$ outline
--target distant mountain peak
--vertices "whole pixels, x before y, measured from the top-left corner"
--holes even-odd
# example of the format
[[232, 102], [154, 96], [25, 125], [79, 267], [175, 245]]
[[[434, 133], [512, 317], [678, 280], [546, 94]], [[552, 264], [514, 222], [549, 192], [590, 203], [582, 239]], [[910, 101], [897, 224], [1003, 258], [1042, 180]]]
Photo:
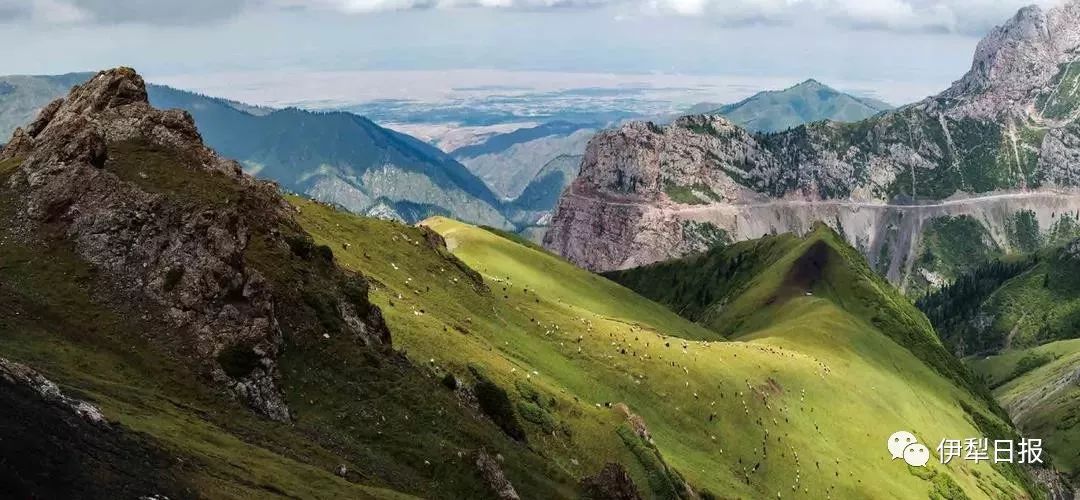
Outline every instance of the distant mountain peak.
[[754, 131], [769, 132], [779, 131], [816, 121], [828, 120], [843, 122], [851, 122], [867, 118], [892, 107], [886, 103], [879, 101], [857, 97], [837, 90], [812, 77], [799, 83], [781, 90], [763, 91], [739, 102], [721, 107], [707, 114], [719, 114], [741, 126]]
[[822, 88], [832, 90], [836, 90], [831, 87], [822, 83], [818, 80], [813, 78], [809, 78], [805, 80], [789, 88], [789, 89], [800, 88]]

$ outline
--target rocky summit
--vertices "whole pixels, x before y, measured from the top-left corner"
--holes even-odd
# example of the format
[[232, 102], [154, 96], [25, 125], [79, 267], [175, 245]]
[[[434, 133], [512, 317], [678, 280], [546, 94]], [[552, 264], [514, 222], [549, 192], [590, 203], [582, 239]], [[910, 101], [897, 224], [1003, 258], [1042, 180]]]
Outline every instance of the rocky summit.
[[990, 33], [979, 45], [970, 71], [949, 89], [934, 97], [856, 123], [816, 122], [778, 133], [751, 133], [723, 118], [710, 115], [686, 116], [665, 127], [636, 121], [598, 134], [588, 145], [579, 176], [560, 199], [544, 246], [593, 271], [632, 267], [700, 251], [718, 243], [756, 238], [769, 233], [808, 232], [816, 220], [830, 224], [867, 257], [875, 268], [903, 287], [918, 289], [949, 280], [955, 269], [938, 258], [942, 253], [924, 233], [944, 219], [974, 226], [980, 246], [1005, 253], [1025, 247], [1016, 236], [1035, 227], [1034, 238], [1043, 243], [1075, 234], [1080, 207], [1080, 122], [1080, 2], [1073, 0], [1048, 12], [1030, 6]]
[[12, 170], [6, 187], [5, 237], [25, 241], [46, 239], [49, 246], [71, 247], [80, 258], [94, 266], [107, 286], [100, 293], [134, 305], [156, 328], [143, 334], [190, 365], [211, 382], [261, 414], [281, 422], [291, 419], [279, 385], [278, 357], [282, 349], [283, 331], [300, 332], [291, 319], [303, 314], [297, 295], [308, 296], [300, 284], [281, 268], [310, 266], [306, 280], [320, 280], [319, 289], [342, 305], [325, 322], [336, 322], [350, 335], [367, 344], [390, 343], [378, 309], [367, 304], [367, 284], [361, 277], [346, 275], [332, 267], [332, 252], [316, 247], [292, 219], [293, 212], [272, 183], [259, 181], [244, 173], [238, 163], [223, 159], [204, 145], [190, 115], [186, 111], [153, 109], [148, 103], [145, 83], [131, 68], [120, 68], [102, 72], [44, 108], [37, 119], [25, 129], [18, 129], [0, 155], [0, 165]]

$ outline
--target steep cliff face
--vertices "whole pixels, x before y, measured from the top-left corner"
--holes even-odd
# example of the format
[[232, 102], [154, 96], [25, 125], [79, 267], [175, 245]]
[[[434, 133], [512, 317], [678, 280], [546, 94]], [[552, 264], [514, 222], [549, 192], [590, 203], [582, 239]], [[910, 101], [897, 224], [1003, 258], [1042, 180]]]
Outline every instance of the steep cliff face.
[[985, 224], [989, 234], [1005, 234], [1004, 221], [1020, 212], [1033, 212], [1045, 234], [1065, 213], [1074, 218], [1078, 203], [1073, 197], [1080, 182], [1080, 83], [1080, 2], [1074, 0], [1048, 13], [1034, 7], [1023, 10], [980, 43], [971, 71], [939, 96], [856, 123], [817, 122], [777, 134], [752, 134], [717, 116], [686, 116], [665, 127], [636, 122], [598, 134], [588, 146], [579, 177], [563, 195], [544, 244], [578, 264], [599, 271], [639, 265], [700, 250], [717, 241], [752, 238], [770, 232], [805, 231], [813, 220], [823, 220], [839, 230], [897, 283], [907, 280], [920, 249], [921, 227], [935, 216], [966, 214]]
[[177, 110], [160, 111], [149, 106], [144, 80], [128, 67], [101, 72], [45, 108], [29, 127], [18, 130], [0, 154], [0, 169], [10, 176], [1, 191], [6, 202], [0, 211], [0, 229], [4, 238], [70, 248], [82, 259], [100, 271], [103, 290], [136, 307], [162, 327], [158, 331], [132, 332], [153, 340], [162, 349], [184, 359], [211, 382], [265, 416], [282, 421], [291, 419], [279, 383], [278, 358], [282, 350], [284, 330], [296, 336], [316, 335], [315, 329], [302, 327], [304, 317], [318, 315], [323, 328], [368, 344], [389, 344], [389, 336], [378, 309], [367, 303], [367, 284], [361, 277], [343, 274], [334, 267], [331, 250], [318, 248], [292, 219], [292, 208], [278, 195], [276, 186], [245, 174], [238, 163], [220, 157], [204, 145], [189, 113]]
[[939, 97], [957, 101], [951, 103], [958, 110], [971, 116], [994, 117], [1003, 110], [1012, 111], [1023, 117], [1026, 113], [1024, 106], [1030, 99], [1044, 93], [1052, 79], [1067, 65], [1075, 60], [1077, 48], [1080, 44], [1080, 7], [1072, 1], [1061, 7], [1044, 12], [1037, 6], [1023, 8], [1005, 24], [994, 29], [978, 44], [971, 70]]

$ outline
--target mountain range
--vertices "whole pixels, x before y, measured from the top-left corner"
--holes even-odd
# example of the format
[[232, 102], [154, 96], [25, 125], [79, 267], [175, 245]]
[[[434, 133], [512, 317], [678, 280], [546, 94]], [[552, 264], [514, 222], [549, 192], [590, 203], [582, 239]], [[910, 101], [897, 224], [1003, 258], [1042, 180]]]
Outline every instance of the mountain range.
[[[572, 160], [580, 163], [589, 140], [609, 124], [556, 121], [489, 137], [480, 143], [455, 149], [450, 154], [486, 183], [495, 193], [510, 201], [508, 217], [522, 230], [540, 241], [558, 197], [577, 174], [576, 168], [557, 183], [545, 169], [554, 164], [561, 165]], [[855, 97], [838, 91], [812, 79], [783, 90], [761, 92], [737, 103], [718, 107], [705, 103], [694, 106], [704, 113], [723, 116], [751, 130], [764, 132], [799, 126], [806, 123], [825, 120], [848, 122], [867, 118], [892, 107], [879, 101]], [[524, 205], [532, 206], [526, 213], [518, 210]]]
[[452, 150], [449, 154], [462, 163], [497, 193], [507, 199], [516, 199], [536, 178], [542, 168], [555, 158], [562, 156], [582, 156], [588, 141], [602, 125], [596, 124], [582, 124], [566, 122], [550, 122], [535, 127], [520, 129], [510, 133], [494, 135], [481, 143]]
[[[501, 213], [501, 201], [477, 178], [458, 162], [432, 146], [406, 135], [383, 128], [360, 116], [343, 112], [310, 112], [292, 108], [276, 110], [261, 108], [157, 85], [148, 85], [148, 93], [152, 103], [163, 108], [183, 109], [193, 116], [207, 144], [231, 158], [239, 160], [248, 171], [277, 182], [286, 189], [340, 205], [358, 213], [368, 213], [414, 222], [435, 214], [450, 215], [473, 222], [505, 228], [512, 227]], [[0, 96], [0, 124], [10, 129], [12, 123], [26, 123], [45, 103], [62, 95], [74, 84], [94, 75], [77, 73], [58, 76], [1, 77], [9, 92]]]
[[854, 123], [816, 122], [775, 133], [753, 133], [717, 115], [687, 116], [667, 126], [636, 122], [598, 134], [588, 145], [579, 175], [561, 199], [543, 244], [578, 264], [597, 271], [632, 267], [700, 251], [710, 246], [786, 232], [806, 233], [817, 220], [828, 223], [864, 254], [875, 269], [915, 296], [953, 279], [969, 264], [942, 260], [948, 249], [934, 247], [933, 229], [957, 220], [972, 226], [970, 245], [1007, 253], [1025, 250], [1030, 242], [1053, 241], [1075, 235], [1080, 208], [1076, 170], [1080, 162], [1080, 98], [1075, 60], [1080, 56], [1080, 2], [1073, 0], [1055, 9], [1025, 8], [979, 43], [970, 72], [940, 95]]
[[[407, 135], [381, 127], [357, 114], [264, 108], [152, 84], [147, 89], [152, 103], [160, 107], [184, 109], [192, 114], [208, 144], [228, 156], [240, 160], [251, 173], [276, 181], [287, 189], [346, 207], [353, 212], [414, 222], [438, 213], [485, 225], [515, 229], [540, 242], [559, 196], [577, 174], [578, 167], [588, 142], [606, 123], [554, 121], [487, 137], [482, 141], [444, 153]], [[874, 114], [886, 104], [841, 93], [810, 79], [786, 90], [764, 92], [714, 111], [751, 127], [782, 123], [791, 126], [818, 120], [853, 120]], [[0, 76], [0, 136], [9, 136], [16, 126], [31, 121], [40, 108], [90, 76], [89, 72], [50, 76]]]
[[886, 454], [886, 439], [897, 429], [911, 429], [925, 444], [960, 436], [1017, 437], [1016, 429], [987, 391], [940, 342], [926, 316], [874, 271], [840, 234], [820, 223], [804, 236], [783, 235], [742, 242], [700, 256], [610, 275], [617, 283], [572, 265], [515, 235], [436, 216], [416, 225], [358, 216], [335, 206], [286, 194], [205, 146], [189, 113], [151, 108], [145, 83], [132, 69], [118, 68], [95, 74], [14, 134], [0, 153], [0, 395], [6, 411], [0, 413], [0, 483], [11, 495], [104, 498], [296, 497], [371, 498], [767, 498], [793, 495], [820, 498], [1031, 498], [1045, 496], [1050, 469], [982, 461], [910, 467]]

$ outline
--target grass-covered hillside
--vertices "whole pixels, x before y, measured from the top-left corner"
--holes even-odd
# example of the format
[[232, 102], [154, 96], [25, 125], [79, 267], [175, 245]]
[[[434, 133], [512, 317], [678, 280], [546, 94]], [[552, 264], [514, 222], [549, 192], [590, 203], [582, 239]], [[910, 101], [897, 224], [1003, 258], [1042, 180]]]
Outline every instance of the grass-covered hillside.
[[782, 311], [794, 298], [823, 297], [846, 313], [872, 325], [878, 332], [907, 348], [914, 355], [949, 379], [973, 390], [977, 389], [958, 361], [946, 352], [923, 314], [878, 275], [872, 271], [858, 253], [844, 242], [842, 238], [822, 223], [807, 238], [800, 238], [787, 234], [738, 243], [682, 259], [608, 274], [615, 280], [670, 307], [685, 317], [729, 336], [740, 337], [770, 325], [778, 312]]
[[1070, 475], [1073, 484], [1080, 484], [1080, 338], [1053, 342], [1037, 347], [1011, 350], [998, 355], [969, 359], [969, 366], [995, 387], [994, 393], [1026, 436], [1045, 439], [1044, 445], [1060, 470]]
[[959, 277], [955, 283], [919, 299], [917, 304], [928, 316], [943, 339], [953, 352], [961, 356], [984, 355], [1014, 348], [1027, 348], [1059, 340], [1076, 338], [1080, 333], [1080, 245], [1075, 243], [1027, 255], [990, 261]]
[[[690, 287], [666, 298], [656, 286], [634, 286], [668, 305], [712, 303], [689, 320], [607, 279], [576, 268], [522, 238], [438, 217], [418, 227], [359, 217], [315, 202], [285, 197], [204, 146], [189, 115], [150, 107], [144, 82], [130, 67], [101, 72], [53, 106], [0, 151], [0, 431], [0, 496], [20, 498], [576, 498], [588, 493], [636, 488], [648, 498], [881, 498], [1025, 497], [1033, 491], [1025, 476], [1012, 468], [957, 463], [914, 470], [888, 458], [884, 440], [897, 429], [911, 430], [929, 445], [944, 437], [1012, 435], [1012, 429], [937, 342], [925, 319], [824, 227], [805, 238], [780, 237], [732, 245], [732, 263], [683, 261], [645, 269], [660, 281], [671, 265]], [[687, 299], [713, 291], [706, 276], [714, 275], [719, 302]]]
[[381, 312], [368, 301], [369, 280], [337, 266], [331, 248], [317, 246], [293, 217], [295, 212], [270, 184], [257, 181], [204, 147], [186, 115], [150, 108], [141, 77], [128, 67], [101, 72], [0, 149], [0, 421], [0, 498], [487, 498], [504, 472], [516, 487], [542, 497], [573, 497], [577, 479], [510, 437], [430, 375], [395, 352]]
[[[372, 299], [383, 311], [397, 346], [452, 385], [496, 385], [512, 401], [494, 414], [505, 430], [573, 477], [596, 473], [605, 462], [621, 462], [646, 496], [674, 498], [687, 487], [724, 498], [903, 498], [1024, 497], [1026, 481], [1014, 470], [970, 463], [913, 470], [888, 458], [884, 441], [896, 429], [910, 429], [928, 444], [952, 436], [1011, 434], [1011, 426], [996, 413], [993, 404], [966, 387], [965, 372], [943, 351], [924, 317], [871, 272], [833, 234], [820, 230], [806, 239], [784, 237], [739, 245], [762, 246], [745, 257], [763, 262], [733, 279], [729, 303], [737, 328], [724, 328], [722, 322], [692, 322], [612, 282], [579, 269], [539, 249], [486, 230], [439, 217], [426, 222], [426, 229], [354, 217], [317, 204], [296, 200], [303, 226], [320, 243], [333, 248], [339, 263], [373, 278]], [[698, 266], [697, 274], [714, 272]]]
[[[162, 488], [162, 481], [150, 481], [156, 489], [129, 492], [140, 495], [165, 492], [171, 498], [387, 498], [408, 496], [457, 498], [487, 495], [487, 488], [474, 471], [472, 454], [480, 447], [507, 457], [503, 466], [519, 488], [531, 488], [554, 495], [571, 494], [573, 479], [505, 437], [494, 425], [478, 419], [436, 380], [401, 359], [335, 333], [333, 325], [319, 326], [316, 308], [300, 303], [312, 316], [304, 321], [321, 333], [299, 332], [288, 336], [280, 362], [285, 395], [294, 417], [291, 423], [277, 423], [258, 416], [208, 386], [207, 380], [153, 332], [176, 332], [143, 303], [112, 294], [104, 271], [82, 259], [54, 233], [42, 232], [26, 243], [6, 233], [0, 240], [0, 358], [29, 365], [59, 384], [64, 391], [98, 405], [118, 435], [130, 436], [162, 456], [175, 489]], [[88, 441], [83, 435], [51, 446], [44, 443], [45, 433], [15, 449], [0, 446], [7, 464], [26, 464], [24, 472], [0, 464], [6, 487], [30, 496], [52, 482], [60, 495], [82, 484], [76, 472], [89, 474], [103, 462], [121, 470], [129, 464], [113, 460], [130, 452], [123, 448], [79, 448]], [[315, 280], [320, 273], [305, 259], [282, 256], [272, 251], [263, 254], [285, 273], [300, 272]], [[6, 412], [0, 426], [15, 435], [41, 416], [32, 413], [16, 421]], [[87, 492], [87, 498], [118, 498], [108, 475]], [[6, 231], [16, 209], [9, 191], [1, 189], [0, 212]], [[64, 461], [14, 462], [15, 454], [66, 456]], [[0, 185], [4, 186], [17, 161], [0, 162]], [[180, 195], [188, 184], [179, 179], [159, 187]], [[133, 459], [136, 475], [152, 473], [153, 465]], [[334, 473], [341, 464], [348, 468], [344, 478]], [[78, 460], [75, 450], [90, 455]], [[34, 478], [55, 478], [38, 484]]]
[[919, 300], [917, 305], [925, 311], [950, 349], [963, 356], [971, 369], [980, 376], [1025, 435], [1044, 439], [1048, 450], [1061, 470], [1071, 474], [1073, 483], [1080, 481], [1077, 473], [1080, 459], [1080, 366], [1080, 269], [1076, 242], [1023, 257], [992, 261], [958, 278], [955, 283]]

